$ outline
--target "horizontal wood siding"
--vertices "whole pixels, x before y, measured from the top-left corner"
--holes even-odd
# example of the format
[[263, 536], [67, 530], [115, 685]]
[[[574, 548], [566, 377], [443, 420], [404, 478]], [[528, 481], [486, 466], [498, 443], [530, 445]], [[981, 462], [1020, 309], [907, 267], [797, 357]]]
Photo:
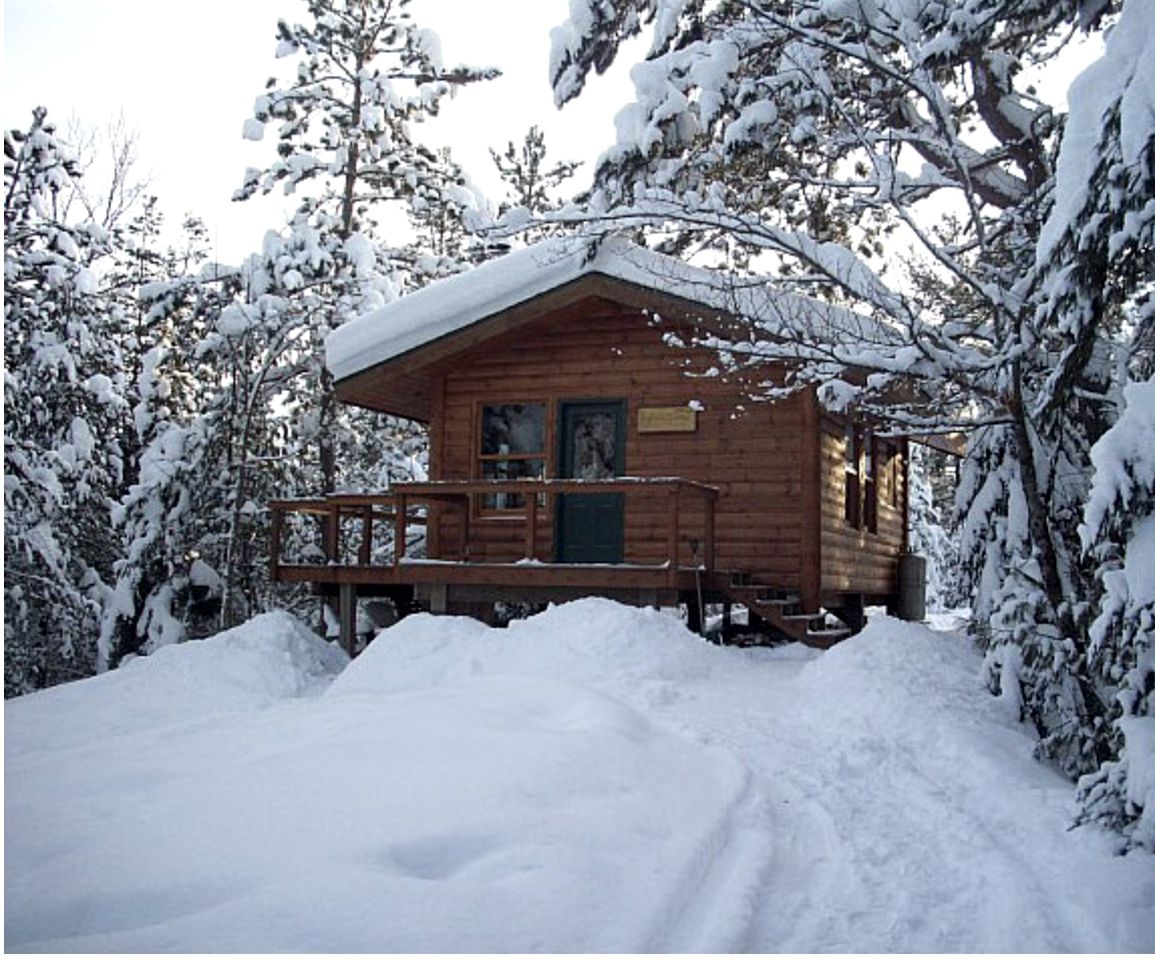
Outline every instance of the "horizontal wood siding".
[[[477, 416], [482, 403], [543, 401], [549, 404], [548, 474], [556, 477], [555, 417], [560, 400], [623, 399], [627, 402], [625, 474], [632, 476], [679, 476], [719, 486], [721, 492], [716, 515], [716, 566], [747, 571], [784, 587], [796, 587], [800, 581], [803, 521], [803, 397], [771, 404], [742, 402], [739, 390], [716, 377], [688, 378], [682, 364], [701, 374], [713, 361], [705, 352], [678, 350], [663, 344], [662, 333], [639, 310], [592, 298], [454, 358], [442, 370], [443, 384], [442, 414], [433, 463], [442, 479], [476, 479]], [[665, 560], [670, 502], [662, 495], [654, 499], [628, 498], [626, 506], [626, 563], [658, 563]], [[520, 518], [470, 516], [470, 560], [510, 561], [523, 555], [524, 531]], [[691, 399], [701, 403], [696, 432], [639, 434], [636, 419], [640, 406], [684, 406]], [[681, 507], [683, 562], [689, 562], [688, 541], [703, 538], [702, 513], [696, 498], [684, 494]], [[440, 519], [436, 539], [448, 557], [462, 540], [462, 516], [446, 512]], [[552, 516], [541, 511], [537, 541], [538, 557], [552, 559]]]
[[825, 416], [821, 421], [822, 525], [821, 547], [822, 559], [822, 593], [828, 596], [840, 593], [860, 593], [878, 596], [892, 595], [896, 590], [898, 557], [904, 545], [905, 515], [905, 472], [902, 468], [901, 446], [896, 443], [898, 461], [890, 471], [880, 459], [877, 483], [877, 533], [848, 524], [845, 513], [846, 480], [844, 427], [842, 422]]

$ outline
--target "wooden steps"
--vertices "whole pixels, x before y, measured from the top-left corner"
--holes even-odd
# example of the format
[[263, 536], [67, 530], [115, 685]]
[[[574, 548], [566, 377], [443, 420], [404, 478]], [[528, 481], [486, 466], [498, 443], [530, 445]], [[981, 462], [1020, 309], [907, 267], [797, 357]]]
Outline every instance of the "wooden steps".
[[732, 575], [725, 589], [732, 602], [742, 604], [755, 615], [786, 636], [810, 646], [825, 649], [852, 635], [853, 631], [832, 615], [823, 610], [813, 612], [804, 610], [800, 597], [793, 592], [780, 590], [769, 585], [752, 582], [747, 574], [737, 573]]

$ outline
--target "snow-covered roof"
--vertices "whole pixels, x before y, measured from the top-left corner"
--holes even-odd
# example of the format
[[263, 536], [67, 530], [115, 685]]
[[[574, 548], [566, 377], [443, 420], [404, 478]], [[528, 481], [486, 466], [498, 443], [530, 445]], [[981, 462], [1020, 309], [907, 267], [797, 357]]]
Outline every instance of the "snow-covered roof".
[[786, 301], [811, 309], [816, 305], [801, 298], [767, 297], [764, 283], [742, 285], [718, 271], [695, 267], [612, 236], [596, 242], [588, 238], [551, 238], [435, 283], [347, 323], [330, 334], [326, 341], [326, 364], [336, 379], [343, 379], [467, 327], [587, 275], [598, 274], [685, 299], [719, 310], [756, 319], [781, 320]]

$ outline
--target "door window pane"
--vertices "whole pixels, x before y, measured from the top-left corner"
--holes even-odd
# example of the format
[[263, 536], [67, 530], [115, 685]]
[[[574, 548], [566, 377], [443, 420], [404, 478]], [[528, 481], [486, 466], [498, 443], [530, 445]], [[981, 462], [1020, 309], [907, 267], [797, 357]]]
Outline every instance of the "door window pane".
[[616, 448], [616, 417], [608, 413], [592, 413], [578, 417], [573, 429], [572, 470], [575, 479], [609, 479], [615, 476]]

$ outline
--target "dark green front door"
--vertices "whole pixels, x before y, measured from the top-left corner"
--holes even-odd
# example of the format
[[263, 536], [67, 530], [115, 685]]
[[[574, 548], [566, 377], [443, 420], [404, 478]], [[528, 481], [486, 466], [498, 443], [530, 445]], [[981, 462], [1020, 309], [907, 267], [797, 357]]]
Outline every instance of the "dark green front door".
[[[624, 473], [625, 405], [623, 401], [583, 401], [562, 403], [559, 417], [559, 470], [562, 478], [597, 480], [620, 476]], [[566, 494], [558, 498], [557, 517], [557, 562], [584, 563], [621, 563], [623, 554], [624, 507], [622, 493], [596, 494]]]

